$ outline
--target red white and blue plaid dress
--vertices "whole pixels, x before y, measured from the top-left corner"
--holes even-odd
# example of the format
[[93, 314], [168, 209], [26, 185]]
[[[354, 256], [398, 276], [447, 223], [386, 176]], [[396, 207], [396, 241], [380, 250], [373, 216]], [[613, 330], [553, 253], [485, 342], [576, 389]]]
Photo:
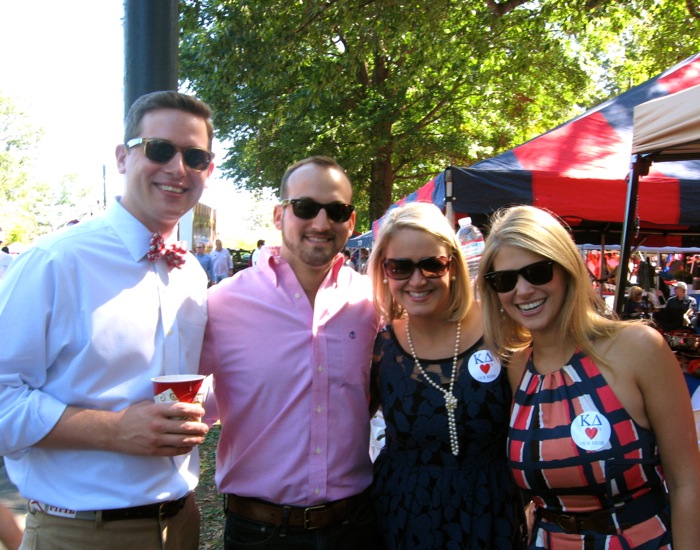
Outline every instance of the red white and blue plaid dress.
[[[530, 494], [536, 505], [555, 513], [571, 513], [586, 514], [600, 510], [617, 510], [610, 519], [614, 533], [605, 534], [591, 530], [583, 530], [579, 533], [566, 532], [560, 525], [537, 516], [529, 549], [564, 549], [595, 550], [671, 548], [670, 518], [663, 492], [664, 482], [655, 434], [634, 422], [606, 382], [598, 368], [590, 358], [577, 351], [564, 368], [542, 376], [536, 371], [530, 354], [520, 385], [515, 395], [509, 430], [508, 449], [509, 461], [516, 483]], [[626, 505], [627, 511], [616, 512]]]

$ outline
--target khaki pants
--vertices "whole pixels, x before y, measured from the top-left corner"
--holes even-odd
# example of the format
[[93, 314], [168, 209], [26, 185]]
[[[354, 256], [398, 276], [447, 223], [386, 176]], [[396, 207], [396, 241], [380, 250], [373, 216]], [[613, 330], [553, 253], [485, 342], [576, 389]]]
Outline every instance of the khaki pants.
[[198, 550], [200, 518], [194, 495], [191, 495], [177, 515], [167, 519], [147, 519], [125, 520], [102, 522], [98, 514], [97, 520], [91, 521], [58, 517], [38, 512], [31, 512], [27, 514], [25, 531], [20, 550]]

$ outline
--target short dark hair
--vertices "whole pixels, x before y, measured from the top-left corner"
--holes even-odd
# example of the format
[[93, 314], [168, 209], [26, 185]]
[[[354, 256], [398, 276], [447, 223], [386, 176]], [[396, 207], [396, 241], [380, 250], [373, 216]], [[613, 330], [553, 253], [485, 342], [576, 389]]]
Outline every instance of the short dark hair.
[[157, 91], [140, 96], [129, 109], [125, 118], [125, 124], [124, 143], [139, 136], [142, 119], [148, 112], [161, 109], [174, 109], [195, 115], [205, 120], [208, 134], [208, 145], [211, 150], [213, 138], [212, 110], [207, 104], [191, 96], [174, 91]]
[[336, 160], [330, 157], [318, 155], [305, 158], [289, 166], [286, 170], [282, 178], [279, 193], [279, 199], [285, 199], [286, 197], [288, 180], [292, 173], [299, 168], [308, 164], [315, 164], [322, 167], [335, 168], [339, 170], [347, 176], [346, 172], [342, 166], [340, 166]]
[[257, 246], [258, 248], [265, 244], [265, 240], [260, 239], [260, 240], [257, 241]]

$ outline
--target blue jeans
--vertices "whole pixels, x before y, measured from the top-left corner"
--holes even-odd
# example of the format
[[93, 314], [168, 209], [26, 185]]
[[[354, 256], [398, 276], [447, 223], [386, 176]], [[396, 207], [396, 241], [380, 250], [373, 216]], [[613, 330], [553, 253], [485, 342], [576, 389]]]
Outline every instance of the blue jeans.
[[229, 512], [227, 516], [225, 531], [225, 550], [265, 549], [312, 550], [380, 550], [382, 545], [374, 508], [371, 502], [369, 499], [355, 510], [346, 522], [314, 530], [307, 530], [301, 527], [283, 527], [247, 519]]

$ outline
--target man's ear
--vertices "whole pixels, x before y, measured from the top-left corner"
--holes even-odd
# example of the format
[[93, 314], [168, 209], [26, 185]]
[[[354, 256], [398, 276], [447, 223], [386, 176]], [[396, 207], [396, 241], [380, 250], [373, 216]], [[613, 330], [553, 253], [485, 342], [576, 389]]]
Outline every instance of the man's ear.
[[282, 229], [282, 218], [284, 210], [282, 205], [275, 205], [273, 213], [273, 221], [276, 228], [281, 231]]
[[118, 144], [115, 149], [115, 155], [117, 163], [117, 167], [120, 174], [126, 174], [126, 161], [128, 153], [127, 147], [123, 144]]

